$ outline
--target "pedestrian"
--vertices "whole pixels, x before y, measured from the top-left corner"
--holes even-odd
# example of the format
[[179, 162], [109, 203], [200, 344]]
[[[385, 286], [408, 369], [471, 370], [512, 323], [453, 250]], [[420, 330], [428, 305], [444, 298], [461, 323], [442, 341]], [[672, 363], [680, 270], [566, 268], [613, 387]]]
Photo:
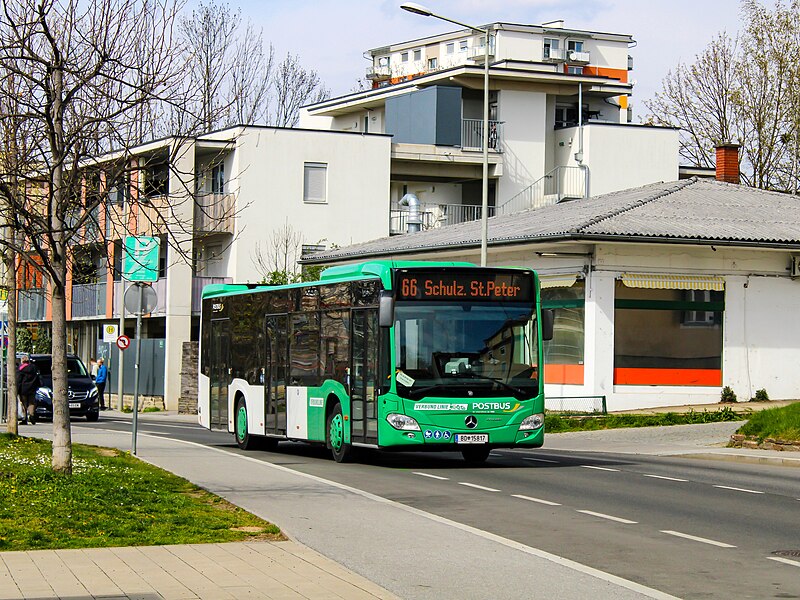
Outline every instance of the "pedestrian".
[[97, 374], [98, 368], [98, 364], [95, 359], [96, 358], [92, 357], [89, 364], [90, 366], [90, 372], [92, 379], [95, 379]]
[[37, 420], [35, 410], [36, 408], [35, 395], [41, 384], [41, 379], [39, 370], [33, 362], [30, 362], [30, 357], [27, 353], [22, 355], [19, 371], [18, 391], [23, 408], [24, 414], [22, 424], [35, 424]]
[[97, 373], [95, 377], [95, 384], [98, 390], [100, 405], [100, 410], [106, 410], [104, 395], [108, 372], [107, 368], [104, 363], [104, 358], [100, 357], [97, 361], [98, 368], [97, 369]]

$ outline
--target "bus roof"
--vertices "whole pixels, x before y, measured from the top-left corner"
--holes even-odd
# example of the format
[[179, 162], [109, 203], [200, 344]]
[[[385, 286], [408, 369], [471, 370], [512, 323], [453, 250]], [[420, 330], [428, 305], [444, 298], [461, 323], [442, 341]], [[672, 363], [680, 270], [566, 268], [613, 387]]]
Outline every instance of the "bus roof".
[[319, 281], [304, 282], [284, 285], [252, 284], [213, 284], [205, 286], [202, 293], [202, 298], [215, 297], [240, 294], [251, 292], [297, 288], [322, 283], [331, 283], [358, 280], [368, 278], [380, 278], [386, 290], [391, 288], [391, 270], [398, 268], [431, 267], [477, 267], [473, 263], [465, 262], [417, 261], [401, 261], [380, 260], [330, 267], [322, 272]]

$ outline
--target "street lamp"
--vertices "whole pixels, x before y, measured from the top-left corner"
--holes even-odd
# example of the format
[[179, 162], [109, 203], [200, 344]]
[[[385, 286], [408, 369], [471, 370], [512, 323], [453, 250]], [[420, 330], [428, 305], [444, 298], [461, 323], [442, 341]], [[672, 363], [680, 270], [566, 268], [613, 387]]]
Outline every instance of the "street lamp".
[[401, 4], [402, 9], [421, 16], [432, 17], [464, 27], [471, 30], [484, 34], [484, 93], [483, 116], [482, 153], [483, 151], [481, 233], [481, 248], [480, 263], [482, 267], [487, 265], [488, 215], [488, 156], [489, 116], [489, 54], [490, 32], [489, 28], [481, 28], [466, 24], [434, 13], [422, 5], [411, 2]]

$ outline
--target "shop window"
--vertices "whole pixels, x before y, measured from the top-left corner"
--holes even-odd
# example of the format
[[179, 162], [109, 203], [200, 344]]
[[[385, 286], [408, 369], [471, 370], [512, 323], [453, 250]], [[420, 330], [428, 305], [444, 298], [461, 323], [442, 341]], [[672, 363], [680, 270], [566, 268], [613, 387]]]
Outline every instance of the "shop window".
[[667, 289], [655, 289], [627, 287], [618, 281], [616, 288], [615, 305], [614, 382], [617, 385], [712, 386], [721, 386], [722, 343], [723, 339], [722, 322], [724, 307], [724, 292], [718, 291]]
[[555, 310], [554, 332], [552, 340], [544, 341], [544, 381], [548, 384], [567, 384], [582, 385], [584, 381], [585, 313], [585, 280], [574, 277], [568, 278], [542, 278], [541, 300], [543, 308]]

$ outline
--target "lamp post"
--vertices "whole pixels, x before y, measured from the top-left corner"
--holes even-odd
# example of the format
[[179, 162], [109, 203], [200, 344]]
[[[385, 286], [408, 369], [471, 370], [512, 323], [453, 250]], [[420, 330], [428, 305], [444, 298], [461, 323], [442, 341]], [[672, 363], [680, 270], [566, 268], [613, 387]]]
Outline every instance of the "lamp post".
[[415, 14], [432, 17], [461, 26], [474, 31], [484, 34], [484, 92], [483, 115], [482, 150], [483, 157], [482, 164], [481, 244], [480, 263], [482, 267], [487, 265], [488, 215], [488, 179], [489, 95], [489, 57], [490, 29], [472, 26], [434, 13], [425, 7], [414, 2], [406, 2], [401, 5], [402, 9]]

